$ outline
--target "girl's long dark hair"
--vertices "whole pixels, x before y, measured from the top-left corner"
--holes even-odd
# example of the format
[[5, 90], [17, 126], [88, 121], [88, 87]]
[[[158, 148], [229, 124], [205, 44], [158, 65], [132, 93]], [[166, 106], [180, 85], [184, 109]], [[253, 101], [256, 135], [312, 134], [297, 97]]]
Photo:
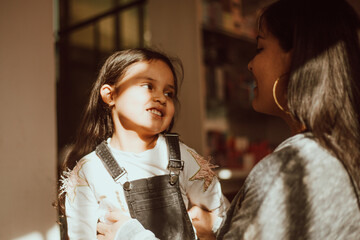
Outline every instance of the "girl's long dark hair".
[[293, 56], [291, 66], [287, 90], [288, 108], [295, 119], [306, 126], [307, 130], [313, 133], [314, 138], [341, 161], [349, 173], [358, 197], [360, 196], [360, 57], [360, 23], [357, 14], [345, 0], [333, 0], [329, 1], [323, 0], [280, 0], [269, 6], [262, 14], [260, 22], [264, 22], [268, 30], [279, 40], [280, 44], [285, 51], [292, 51]]
[[[80, 127], [78, 130], [74, 143], [69, 148], [69, 150], [65, 157], [64, 163], [62, 167], [64, 171], [73, 169], [78, 161], [84, 156], [94, 150], [96, 146], [113, 134], [113, 121], [111, 115], [111, 109], [103, 101], [100, 94], [100, 89], [105, 83], [114, 86], [120, 80], [130, 66], [136, 62], [145, 61], [161, 60], [168, 65], [174, 76], [174, 99], [175, 107], [179, 108], [178, 95], [178, 90], [183, 77], [183, 69], [181, 61], [177, 58], [171, 58], [163, 53], [147, 48], [137, 48], [115, 52], [105, 62], [100, 71], [97, 79], [93, 86], [88, 103], [85, 109]], [[60, 194], [59, 207], [63, 209], [64, 194]], [[170, 125], [166, 131], [170, 131], [172, 129], [174, 122], [173, 118]]]

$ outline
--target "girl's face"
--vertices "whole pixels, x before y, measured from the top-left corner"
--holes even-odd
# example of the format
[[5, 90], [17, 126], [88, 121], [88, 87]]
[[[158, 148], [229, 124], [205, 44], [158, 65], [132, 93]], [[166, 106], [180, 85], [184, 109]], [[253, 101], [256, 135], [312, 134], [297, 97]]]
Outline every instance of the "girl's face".
[[280, 116], [284, 113], [276, 106], [273, 96], [273, 86], [276, 80], [281, 77], [278, 83], [276, 94], [278, 100], [284, 108], [286, 104], [286, 99], [285, 95], [286, 89], [286, 74], [289, 70], [291, 58], [291, 51], [285, 52], [280, 46], [278, 39], [273, 36], [266, 28], [266, 25], [263, 21], [262, 27], [259, 31], [257, 38], [257, 53], [249, 63], [248, 68], [253, 75], [255, 83], [254, 94], [254, 98], [252, 102], [252, 106], [256, 111], [272, 115]]
[[161, 133], [168, 128], [173, 118], [175, 110], [173, 98], [175, 93], [174, 77], [168, 65], [162, 61], [158, 60], [154, 60], [149, 62], [145, 61], [135, 63], [129, 66], [124, 75], [117, 84], [113, 100], [113, 118], [115, 126], [115, 132], [121, 130], [119, 129], [134, 131], [140, 135], [151, 136]]

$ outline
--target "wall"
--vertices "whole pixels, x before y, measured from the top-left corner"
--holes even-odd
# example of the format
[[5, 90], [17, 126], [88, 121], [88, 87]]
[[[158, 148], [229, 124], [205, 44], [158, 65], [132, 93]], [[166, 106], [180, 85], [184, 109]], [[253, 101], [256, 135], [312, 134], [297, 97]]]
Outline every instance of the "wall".
[[348, 1], [357, 12], [360, 17], [360, 1], [358, 0], [348, 0]]
[[56, 220], [56, 212], [51, 204], [56, 195], [56, 130], [55, 107], [55, 75], [52, 1], [44, 0], [12, 0], [0, 2], [0, 108], [1, 112], [0, 123], [0, 190], [0, 239], [29, 239], [33, 240], [42, 239], [56, 239], [58, 235], [50, 235], [57, 231], [53, 227]]
[[202, 124], [203, 114], [203, 99], [200, 87], [201, 69], [200, 25], [198, 19], [198, 11], [197, 5], [199, 1], [189, 0], [174, 1], [164, 0], [150, 0], [148, 4], [148, 17], [150, 25], [151, 39], [152, 46], [164, 51], [171, 55], [177, 56], [182, 60], [185, 72], [184, 80], [181, 87], [180, 98], [181, 107], [179, 116], [176, 122], [174, 130], [181, 134], [181, 140], [201, 153], [203, 151], [205, 142]]

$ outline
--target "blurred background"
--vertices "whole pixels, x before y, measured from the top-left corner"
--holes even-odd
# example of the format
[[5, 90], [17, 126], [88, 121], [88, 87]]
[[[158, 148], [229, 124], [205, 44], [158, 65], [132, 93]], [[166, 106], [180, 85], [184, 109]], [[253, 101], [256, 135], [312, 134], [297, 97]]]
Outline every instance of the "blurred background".
[[[75, 0], [32, 0], [0, 1], [0, 149], [1, 153], [0, 168], [0, 239], [33, 240], [60, 239], [56, 210], [52, 205], [56, 197], [58, 170], [64, 149], [73, 139], [92, 85], [103, 62], [113, 51], [136, 47], [153, 47], [181, 59], [186, 70], [180, 94], [181, 109], [174, 130], [179, 133], [183, 141], [203, 155], [212, 156], [212, 161], [219, 166], [217, 172], [222, 184], [225, 195], [231, 200], [250, 170], [261, 158], [269, 153], [290, 134], [286, 126], [278, 119], [254, 112], [251, 107], [253, 82], [247, 68], [247, 63], [255, 53], [256, 21], [259, 10], [274, 0]], [[356, 10], [360, 13], [360, 0], [349, 0]]]

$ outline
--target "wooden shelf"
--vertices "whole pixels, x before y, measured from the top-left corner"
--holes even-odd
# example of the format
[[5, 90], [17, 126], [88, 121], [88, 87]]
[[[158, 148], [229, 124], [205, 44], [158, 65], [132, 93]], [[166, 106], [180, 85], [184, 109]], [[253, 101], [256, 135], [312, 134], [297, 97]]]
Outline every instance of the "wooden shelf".
[[221, 131], [219, 132], [224, 132], [228, 131], [229, 128], [228, 123], [226, 118], [217, 118], [215, 119], [206, 119], [204, 123], [204, 129], [208, 131], [210, 130]]
[[204, 31], [215, 34], [224, 36], [225, 37], [233, 38], [233, 39], [245, 41], [254, 44], [256, 44], [256, 39], [251, 38], [245, 35], [238, 34], [227, 30], [213, 27], [203, 24], [202, 27]]
[[[232, 200], [237, 193], [241, 188], [245, 181], [245, 180], [249, 173], [249, 171], [247, 171], [239, 169], [219, 169], [215, 171], [217, 175], [221, 184], [223, 194], [226, 196], [229, 201], [233, 201]], [[221, 178], [221, 171], [225, 171], [230, 172], [231, 176], [227, 179]]]

